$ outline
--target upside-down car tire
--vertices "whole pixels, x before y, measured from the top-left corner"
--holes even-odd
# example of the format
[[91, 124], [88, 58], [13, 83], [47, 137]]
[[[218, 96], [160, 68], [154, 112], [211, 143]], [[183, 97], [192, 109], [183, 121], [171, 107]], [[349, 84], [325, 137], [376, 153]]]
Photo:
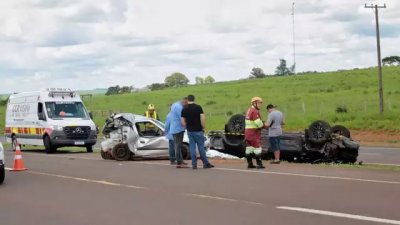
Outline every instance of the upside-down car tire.
[[332, 133], [341, 135], [348, 138], [351, 138], [351, 135], [349, 129], [341, 125], [336, 125], [331, 128]]
[[330, 140], [331, 134], [332, 133], [330, 125], [327, 122], [319, 120], [312, 123], [311, 124], [308, 129], [308, 135], [307, 133], [308, 141], [309, 141], [313, 144], [319, 145], [324, 144], [328, 141]]
[[227, 126], [227, 131], [231, 133], [237, 133], [241, 134], [245, 132], [245, 116], [240, 114], [236, 114], [238, 115], [233, 115], [229, 120]]

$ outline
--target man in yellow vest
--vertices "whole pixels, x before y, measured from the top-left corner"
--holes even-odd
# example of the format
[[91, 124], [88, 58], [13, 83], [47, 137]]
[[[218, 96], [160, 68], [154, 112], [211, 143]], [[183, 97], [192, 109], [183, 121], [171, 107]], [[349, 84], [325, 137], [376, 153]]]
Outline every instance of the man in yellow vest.
[[[261, 169], [265, 168], [262, 163], [261, 156], [262, 151], [261, 144], [261, 131], [264, 127], [264, 123], [261, 118], [260, 110], [263, 102], [262, 98], [258, 97], [251, 98], [251, 106], [248, 110], [246, 114], [245, 127], [245, 134], [246, 150], [245, 152], [249, 170], [250, 169], [255, 168]], [[253, 161], [253, 156], [256, 160], [257, 166], [254, 166]]]
[[155, 108], [154, 104], [150, 104], [148, 105], [148, 109], [145, 113], [145, 115], [147, 118], [151, 118], [155, 120], [159, 120], [159, 116], [155, 109]]

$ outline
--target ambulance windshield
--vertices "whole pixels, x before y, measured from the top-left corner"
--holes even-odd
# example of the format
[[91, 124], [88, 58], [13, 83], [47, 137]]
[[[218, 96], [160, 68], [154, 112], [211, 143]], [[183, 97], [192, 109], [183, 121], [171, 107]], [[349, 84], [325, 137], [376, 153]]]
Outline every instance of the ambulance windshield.
[[52, 119], [74, 118], [79, 118], [88, 119], [89, 117], [84, 106], [83, 106], [82, 102], [46, 102], [46, 109], [48, 117]]

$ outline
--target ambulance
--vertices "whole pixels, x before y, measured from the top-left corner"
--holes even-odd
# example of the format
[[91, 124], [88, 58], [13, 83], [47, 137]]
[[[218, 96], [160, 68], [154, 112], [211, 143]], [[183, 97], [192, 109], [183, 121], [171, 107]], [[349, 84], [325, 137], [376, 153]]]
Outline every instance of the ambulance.
[[13, 151], [16, 149], [17, 143], [23, 145], [44, 146], [46, 153], [54, 153], [59, 147], [76, 146], [86, 148], [86, 152], [92, 152], [97, 140], [97, 131], [95, 123], [92, 121], [92, 117], [85, 107], [79, 95], [70, 89], [62, 88], [48, 88], [40, 91], [12, 94], [9, 98], [6, 111], [5, 130], [6, 141], [12, 144]]

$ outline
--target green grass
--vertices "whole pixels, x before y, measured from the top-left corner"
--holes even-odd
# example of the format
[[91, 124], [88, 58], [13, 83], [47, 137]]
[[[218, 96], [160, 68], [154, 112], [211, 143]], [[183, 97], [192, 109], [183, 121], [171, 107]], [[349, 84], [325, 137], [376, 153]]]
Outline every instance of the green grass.
[[[285, 115], [287, 124], [285, 130], [303, 130], [313, 121], [319, 119], [325, 120], [333, 124], [342, 124], [352, 129], [371, 130], [400, 131], [400, 125], [398, 121], [400, 110], [400, 67], [386, 67], [383, 69], [385, 102], [385, 114], [381, 117], [378, 112], [378, 82], [377, 69], [361, 69], [294, 76], [278, 77], [271, 77], [260, 79], [245, 80], [217, 83], [209, 85], [196, 85], [177, 88], [172, 88], [158, 91], [134, 93], [115, 96], [94, 95], [91, 100], [86, 99], [85, 103], [88, 109], [97, 112], [104, 109], [104, 112], [113, 111], [134, 112], [142, 115], [149, 103], [155, 104], [162, 118], [168, 113], [169, 105], [187, 94], [195, 94], [198, 103], [202, 105], [207, 115], [207, 129], [222, 129], [231, 114], [244, 113], [250, 105], [249, 100], [254, 96], [259, 96], [263, 98], [265, 103], [275, 103]], [[95, 121], [99, 126], [103, 125], [106, 116], [97, 114]], [[0, 109], [1, 127], [4, 127], [4, 105]], [[347, 107], [347, 113], [336, 113], [336, 107]], [[267, 114], [263, 109], [263, 117], [266, 118]]]

